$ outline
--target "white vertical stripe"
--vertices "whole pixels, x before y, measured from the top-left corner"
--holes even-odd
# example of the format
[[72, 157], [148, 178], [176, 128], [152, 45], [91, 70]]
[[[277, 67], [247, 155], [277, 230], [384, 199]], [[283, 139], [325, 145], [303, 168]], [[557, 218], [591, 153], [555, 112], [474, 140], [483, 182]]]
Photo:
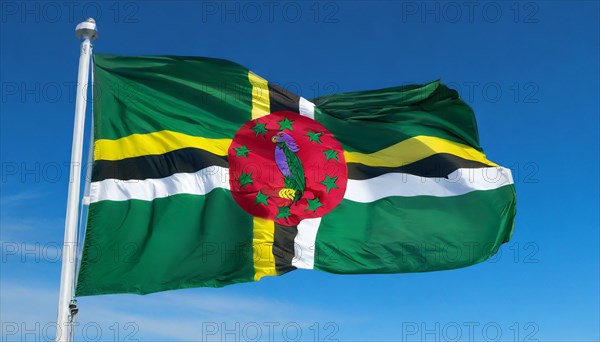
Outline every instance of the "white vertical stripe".
[[313, 269], [314, 267], [315, 244], [317, 232], [322, 218], [314, 218], [312, 219], [304, 219], [297, 225], [298, 232], [294, 240], [294, 244], [295, 256], [292, 261], [292, 265], [300, 269]]
[[302, 97], [300, 97], [299, 104], [299, 114], [314, 119], [314, 109], [315, 105], [311, 102]]

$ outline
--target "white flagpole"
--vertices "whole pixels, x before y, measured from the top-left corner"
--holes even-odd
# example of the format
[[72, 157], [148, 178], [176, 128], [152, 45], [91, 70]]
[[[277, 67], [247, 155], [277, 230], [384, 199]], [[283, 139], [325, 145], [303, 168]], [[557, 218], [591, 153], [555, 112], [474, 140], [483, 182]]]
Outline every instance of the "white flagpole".
[[82, 40], [79, 64], [76, 102], [72, 148], [67, 204], [62, 262], [61, 278], [56, 331], [56, 342], [67, 342], [73, 340], [73, 329], [72, 322], [77, 311], [74, 299], [73, 284], [75, 277], [77, 244], [76, 237], [78, 221], [82, 156], [86, 103], [86, 92], [88, 84], [89, 68], [92, 47], [91, 42], [97, 38], [98, 34], [95, 21], [90, 18], [76, 26], [76, 36]]

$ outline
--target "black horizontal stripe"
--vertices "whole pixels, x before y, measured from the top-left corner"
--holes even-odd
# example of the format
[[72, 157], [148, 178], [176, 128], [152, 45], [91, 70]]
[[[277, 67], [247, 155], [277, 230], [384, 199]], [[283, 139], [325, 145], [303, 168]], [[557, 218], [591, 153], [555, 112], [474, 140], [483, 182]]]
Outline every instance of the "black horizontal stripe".
[[294, 240], [298, 232], [297, 226], [286, 226], [276, 223], [275, 222], [274, 241], [272, 249], [275, 261], [276, 270], [278, 274], [283, 274], [296, 269], [296, 267], [292, 266], [292, 261], [295, 255], [294, 244]]
[[[198, 148], [185, 148], [158, 155], [149, 155], [130, 158], [115, 161], [101, 160], [94, 162], [92, 173], [92, 182], [101, 181], [107, 179], [130, 180], [157, 179], [167, 177], [177, 173], [193, 173], [212, 166], [228, 167], [228, 161], [226, 156], [219, 156]], [[348, 178], [356, 180], [370, 179], [388, 173], [403, 173], [426, 177], [440, 177], [447, 178], [449, 174], [460, 168], [476, 168], [489, 167], [489, 165], [480, 162], [464, 159], [453, 154], [439, 153], [410, 164], [398, 167], [377, 167], [369, 166], [358, 163], [348, 163]]]
[[268, 83], [270, 106], [270, 113], [281, 111], [292, 111], [299, 114], [299, 103], [300, 97], [297, 95], [289, 91], [271, 83]]
[[439, 153], [409, 164], [397, 167], [377, 167], [369, 166], [358, 163], [347, 163], [349, 179], [359, 180], [370, 179], [388, 173], [402, 173], [425, 177], [446, 178], [453, 172], [461, 168], [476, 168], [489, 167], [490, 165], [475, 161], [464, 159], [455, 155], [444, 153]]
[[177, 173], [193, 173], [212, 166], [228, 167], [228, 161], [226, 156], [219, 156], [203, 150], [195, 148], [184, 148], [159, 155], [149, 155], [130, 158], [115, 161], [101, 160], [95, 161], [93, 165], [92, 176], [92, 182], [101, 181], [107, 179], [130, 180], [157, 179], [167, 177]]

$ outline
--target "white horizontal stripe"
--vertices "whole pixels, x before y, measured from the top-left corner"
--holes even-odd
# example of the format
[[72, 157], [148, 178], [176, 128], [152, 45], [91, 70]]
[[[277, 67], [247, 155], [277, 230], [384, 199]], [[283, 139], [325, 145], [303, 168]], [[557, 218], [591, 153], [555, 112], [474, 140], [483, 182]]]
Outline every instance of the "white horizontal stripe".
[[[512, 175], [509, 169], [497, 167], [470, 169], [459, 169], [449, 175], [448, 179], [444, 178], [429, 178], [400, 173], [390, 173], [366, 180], [349, 180], [344, 198], [352, 201], [364, 203], [372, 202], [385, 197], [394, 196], [406, 197], [417, 196], [431, 196], [442, 197], [462, 195], [477, 190], [491, 190], [513, 183]], [[229, 169], [221, 167], [213, 166], [194, 173], [179, 173], [160, 179], [132, 180], [124, 180], [108, 179], [90, 184], [90, 203], [106, 200], [121, 201], [136, 199], [149, 201], [178, 194], [186, 194], [205, 195], [215, 188], [229, 189]]]
[[[498, 167], [488, 167], [475, 169], [458, 169], [447, 178], [430, 178], [398, 173], [385, 174], [375, 178], [364, 180], [348, 180], [347, 188], [344, 198], [350, 200], [363, 203], [367, 203], [391, 196], [433, 196], [442, 197], [462, 195], [477, 190], [492, 190], [514, 183], [509, 169]], [[134, 199], [150, 201], [154, 199], [179, 194], [185, 194], [204, 195], [216, 188], [229, 189], [229, 170], [225, 168], [215, 166], [204, 169], [194, 173], [180, 173], [160, 179], [134, 180], [127, 181], [111, 179], [90, 183], [90, 203], [106, 200], [123, 201]], [[304, 219], [297, 225], [298, 232], [294, 240], [295, 256], [292, 260], [292, 265], [300, 269], [314, 269], [315, 242], [321, 218]]]
[[117, 201], [123, 201], [133, 199], [150, 201], [157, 198], [162, 198], [178, 194], [185, 194], [204, 195], [216, 188], [220, 188], [229, 189], [229, 173], [228, 168], [213, 166], [201, 170], [195, 173], [179, 173], [160, 179], [132, 180], [124, 180], [108, 179], [90, 184], [90, 203], [106, 200]]
[[322, 218], [314, 218], [312, 219], [305, 219], [300, 222], [297, 227], [298, 232], [294, 240], [294, 244], [295, 256], [292, 260], [292, 265], [300, 269], [313, 269], [314, 267], [315, 244], [317, 232]]
[[300, 97], [299, 104], [299, 114], [314, 119], [314, 110], [315, 104], [309, 101], [302, 97]]
[[344, 198], [352, 201], [366, 203], [375, 201], [385, 197], [396, 196], [402, 197], [421, 196], [429, 196], [444, 197], [461, 195], [478, 190], [493, 190], [513, 183], [512, 175], [510, 170], [502, 167], [485, 167], [487, 168], [459, 169], [450, 174], [447, 178], [429, 178], [407, 174], [397, 173], [390, 173], [366, 180], [348, 180], [347, 188]]

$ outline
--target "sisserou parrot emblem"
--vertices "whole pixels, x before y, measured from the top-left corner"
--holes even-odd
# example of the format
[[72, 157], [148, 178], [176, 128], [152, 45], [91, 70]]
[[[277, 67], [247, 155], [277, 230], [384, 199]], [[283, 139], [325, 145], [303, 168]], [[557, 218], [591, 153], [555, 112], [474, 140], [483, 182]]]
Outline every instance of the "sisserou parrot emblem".
[[274, 152], [274, 156], [277, 167], [284, 177], [285, 188], [279, 191], [279, 197], [289, 199], [293, 202], [298, 201], [303, 195], [305, 190], [306, 184], [304, 168], [300, 159], [296, 154], [300, 149], [292, 136], [284, 132], [279, 132], [272, 137], [272, 142], [276, 144]]
[[339, 141], [323, 125], [312, 118], [290, 110], [282, 110], [254, 118], [240, 127], [230, 143], [227, 154], [227, 164], [229, 176], [229, 190], [236, 203], [245, 211], [254, 217], [252, 223], [258, 227], [272, 227], [266, 222], [258, 219], [266, 219], [274, 222], [274, 227], [296, 226], [305, 220], [322, 217], [338, 205], [344, 197], [348, 180], [348, 170], [343, 149]]

